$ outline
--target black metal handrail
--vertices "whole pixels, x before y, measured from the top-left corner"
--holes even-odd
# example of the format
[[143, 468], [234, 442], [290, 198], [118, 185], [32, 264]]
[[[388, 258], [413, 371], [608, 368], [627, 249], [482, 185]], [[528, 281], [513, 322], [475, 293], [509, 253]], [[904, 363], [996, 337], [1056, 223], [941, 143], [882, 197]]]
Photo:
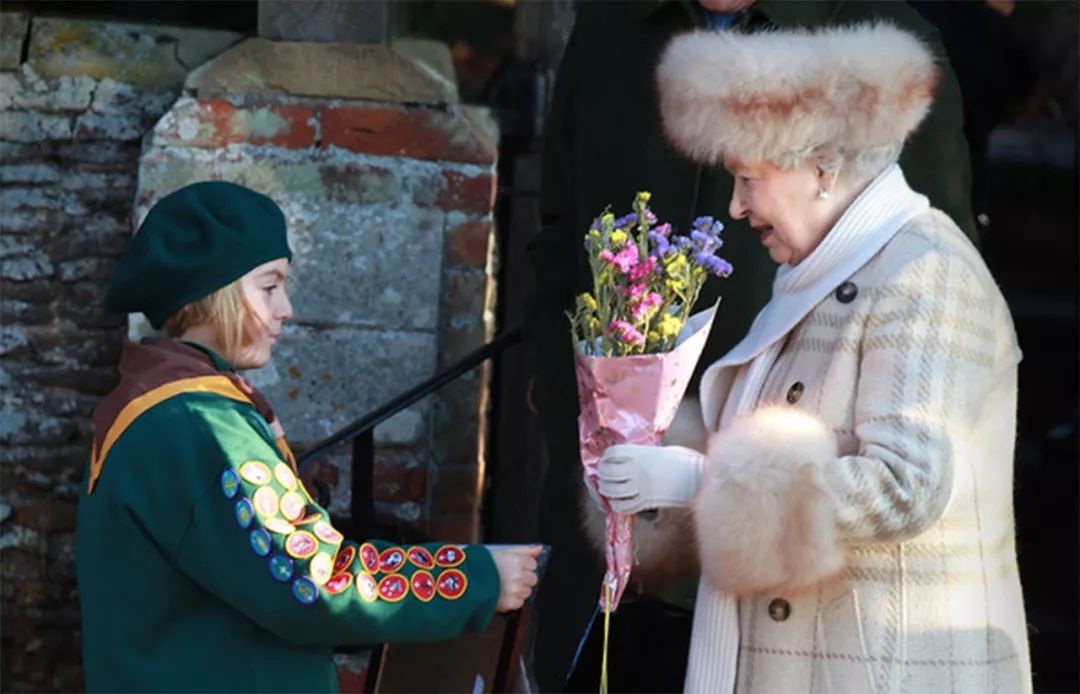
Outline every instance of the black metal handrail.
[[520, 323], [498, 335], [490, 342], [470, 353], [448, 368], [362, 416], [317, 444], [298, 459], [298, 466], [303, 467], [324, 455], [336, 446], [347, 440], [354, 439], [373, 430], [376, 426], [422, 398], [432, 394], [443, 386], [475, 368], [488, 359], [497, 356], [506, 349], [518, 343], [523, 339], [524, 327]]

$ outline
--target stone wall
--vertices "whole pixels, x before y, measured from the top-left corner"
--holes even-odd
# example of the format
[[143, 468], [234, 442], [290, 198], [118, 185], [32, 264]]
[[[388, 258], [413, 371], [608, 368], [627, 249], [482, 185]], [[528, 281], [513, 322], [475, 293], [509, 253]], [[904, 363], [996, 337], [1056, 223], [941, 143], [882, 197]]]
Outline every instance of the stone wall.
[[[47, 19], [5, 12], [0, 20], [0, 573], [0, 679], [7, 690], [73, 690], [80, 686], [78, 609], [72, 551], [76, 502], [88, 455], [88, 416], [95, 401], [112, 387], [121, 344], [130, 325], [100, 310], [104, 287], [134, 225], [155, 198], [193, 179], [220, 178], [246, 183], [275, 197], [286, 210], [296, 256], [293, 292], [297, 313], [273, 365], [251, 375], [273, 400], [300, 449], [485, 342], [492, 330], [494, 139], [482, 116], [457, 104], [437, 46], [408, 44], [387, 48], [323, 45], [316, 55], [304, 45], [249, 41], [207, 63], [239, 39], [235, 34], [139, 25]], [[478, 533], [476, 505], [483, 480], [483, 442], [487, 373], [481, 369], [377, 429], [376, 508], [447, 539], [470, 539]], [[348, 468], [340, 455], [318, 466], [317, 474], [333, 486], [333, 511], [348, 509]]]

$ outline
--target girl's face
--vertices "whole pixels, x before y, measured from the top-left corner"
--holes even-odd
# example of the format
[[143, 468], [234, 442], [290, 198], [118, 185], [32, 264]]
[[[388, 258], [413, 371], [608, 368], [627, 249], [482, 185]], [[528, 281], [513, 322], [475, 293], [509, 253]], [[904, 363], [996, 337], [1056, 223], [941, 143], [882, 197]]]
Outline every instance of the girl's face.
[[[748, 219], [750, 226], [760, 234], [760, 239], [775, 262], [796, 265], [811, 253], [821, 242], [842, 209], [836, 209], [844, 203], [833, 189], [835, 177], [824, 174], [814, 165], [808, 163], [792, 170], [783, 170], [770, 163], [748, 164], [727, 161], [725, 165], [734, 177], [734, 187], [729, 212], [734, 219]], [[828, 200], [821, 200], [817, 194], [823, 188], [834, 193]]]
[[282, 333], [283, 323], [292, 317], [293, 311], [285, 284], [290, 264], [284, 257], [260, 265], [243, 276], [240, 280], [244, 298], [248, 308], [244, 328], [244, 344], [240, 354], [233, 356], [233, 368], [242, 369], [258, 368], [270, 362], [273, 347]]

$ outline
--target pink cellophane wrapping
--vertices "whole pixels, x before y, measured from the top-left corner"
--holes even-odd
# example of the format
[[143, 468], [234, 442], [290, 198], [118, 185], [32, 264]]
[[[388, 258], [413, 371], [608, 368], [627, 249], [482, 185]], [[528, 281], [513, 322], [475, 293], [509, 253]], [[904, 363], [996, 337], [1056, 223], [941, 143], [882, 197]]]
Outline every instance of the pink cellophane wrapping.
[[[598, 490], [598, 463], [605, 450], [613, 445], [624, 443], [657, 445], [672, 421], [706, 342], [715, 312], [716, 306], [691, 317], [685, 325], [675, 348], [665, 353], [619, 357], [596, 357], [577, 354], [575, 365], [580, 405], [579, 434], [581, 456], [587, 483]], [[616, 608], [629, 579], [633, 560], [633, 516], [613, 513], [605, 500], [606, 539], [605, 556], [607, 569], [601, 589], [600, 604], [605, 605], [604, 588], [611, 587], [611, 611]]]

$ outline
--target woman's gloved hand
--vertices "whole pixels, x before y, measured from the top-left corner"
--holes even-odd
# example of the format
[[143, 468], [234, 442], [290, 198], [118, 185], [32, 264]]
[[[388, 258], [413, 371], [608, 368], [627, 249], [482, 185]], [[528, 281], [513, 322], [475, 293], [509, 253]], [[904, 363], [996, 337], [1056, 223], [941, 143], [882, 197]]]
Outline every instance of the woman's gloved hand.
[[624, 514], [634, 514], [645, 510], [667, 507], [684, 507], [689, 505], [696, 491], [705, 456], [699, 452], [682, 446], [648, 446], [620, 443], [607, 449], [598, 464], [599, 492], [610, 504], [613, 511]]

